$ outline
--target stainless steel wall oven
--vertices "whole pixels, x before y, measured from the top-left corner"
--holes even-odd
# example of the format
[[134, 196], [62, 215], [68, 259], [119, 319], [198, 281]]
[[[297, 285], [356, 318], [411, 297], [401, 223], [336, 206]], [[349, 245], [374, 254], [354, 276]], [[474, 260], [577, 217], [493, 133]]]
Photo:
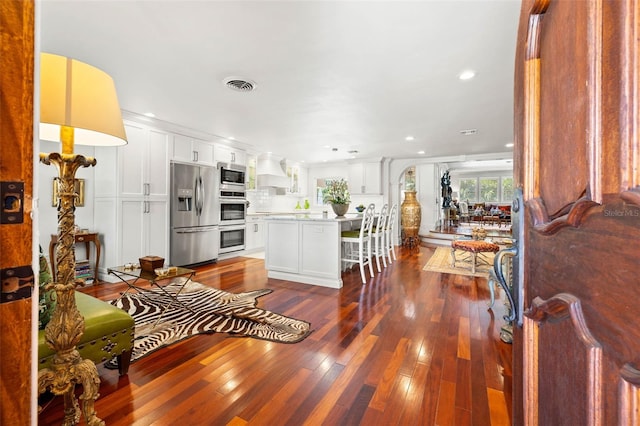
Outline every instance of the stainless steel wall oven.
[[246, 225], [236, 225], [234, 226], [222, 226], [219, 228], [220, 232], [219, 241], [219, 253], [222, 254], [245, 249], [245, 245]]
[[219, 198], [219, 226], [236, 225], [244, 225], [246, 222], [247, 200], [243, 199], [227, 199]]

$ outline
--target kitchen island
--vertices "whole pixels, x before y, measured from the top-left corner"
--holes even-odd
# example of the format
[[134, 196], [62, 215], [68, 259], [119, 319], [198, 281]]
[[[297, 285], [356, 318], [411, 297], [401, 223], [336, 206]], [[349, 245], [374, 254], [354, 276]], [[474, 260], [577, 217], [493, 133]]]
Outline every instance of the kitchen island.
[[265, 218], [266, 229], [265, 266], [268, 272], [268, 277], [334, 288], [342, 288], [341, 267], [341, 232], [345, 230], [357, 229], [360, 225], [363, 216], [354, 214], [343, 217], [336, 217], [332, 215], [325, 217], [321, 214], [271, 215]]

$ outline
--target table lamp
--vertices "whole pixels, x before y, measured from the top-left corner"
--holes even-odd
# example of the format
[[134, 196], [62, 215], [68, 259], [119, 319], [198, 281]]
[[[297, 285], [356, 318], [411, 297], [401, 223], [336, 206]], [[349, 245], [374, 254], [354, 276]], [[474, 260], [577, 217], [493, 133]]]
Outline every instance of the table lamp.
[[[55, 395], [64, 395], [65, 413], [64, 424], [78, 424], [82, 412], [88, 425], [104, 425], [103, 421], [97, 417], [93, 404], [98, 396], [100, 381], [96, 366], [91, 360], [81, 358], [76, 348], [84, 331], [84, 319], [77, 309], [75, 298], [76, 285], [84, 285], [84, 279], [75, 279], [75, 204], [74, 182], [76, 170], [81, 167], [95, 166], [96, 159], [74, 154], [74, 145], [115, 146], [127, 144], [121, 112], [112, 78], [101, 70], [71, 58], [46, 53], [42, 53], [40, 72], [40, 139], [62, 143], [61, 153], [40, 154], [40, 161], [46, 165], [54, 164], [59, 172], [58, 204], [58, 243], [56, 247], [56, 259], [57, 279], [47, 287], [56, 291], [56, 305], [51, 319], [45, 329], [45, 341], [55, 352], [52, 367], [39, 370], [38, 383], [38, 392], [50, 391]], [[83, 388], [81, 410], [75, 398], [75, 384], [81, 384]]]

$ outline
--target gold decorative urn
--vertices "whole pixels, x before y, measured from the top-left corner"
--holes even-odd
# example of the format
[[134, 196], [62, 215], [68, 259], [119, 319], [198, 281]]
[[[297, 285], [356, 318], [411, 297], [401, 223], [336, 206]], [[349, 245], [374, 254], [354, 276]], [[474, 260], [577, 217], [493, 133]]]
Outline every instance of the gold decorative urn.
[[421, 207], [416, 197], [416, 191], [405, 191], [405, 198], [401, 205], [401, 225], [403, 233], [403, 244], [407, 243], [411, 245], [418, 242], [418, 236], [421, 220]]

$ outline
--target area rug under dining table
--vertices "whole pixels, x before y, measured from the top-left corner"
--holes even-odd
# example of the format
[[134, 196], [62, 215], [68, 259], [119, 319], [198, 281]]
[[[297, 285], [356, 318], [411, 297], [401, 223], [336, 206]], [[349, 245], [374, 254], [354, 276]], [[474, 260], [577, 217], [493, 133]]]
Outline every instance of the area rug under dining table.
[[[173, 303], [159, 291], [152, 290], [142, 293], [126, 293], [120, 298], [109, 303], [126, 311], [135, 319], [135, 337], [131, 363], [161, 348], [198, 334], [207, 333], [228, 333], [234, 336], [249, 337], [284, 343], [295, 343], [301, 341], [311, 333], [310, 323], [256, 307], [258, 298], [272, 292], [269, 288], [234, 294], [210, 287], [197, 282], [189, 281], [177, 297], [183, 306]], [[163, 289], [175, 295], [186, 278], [177, 278]], [[113, 359], [105, 363], [106, 368], [117, 369], [117, 361]]]

